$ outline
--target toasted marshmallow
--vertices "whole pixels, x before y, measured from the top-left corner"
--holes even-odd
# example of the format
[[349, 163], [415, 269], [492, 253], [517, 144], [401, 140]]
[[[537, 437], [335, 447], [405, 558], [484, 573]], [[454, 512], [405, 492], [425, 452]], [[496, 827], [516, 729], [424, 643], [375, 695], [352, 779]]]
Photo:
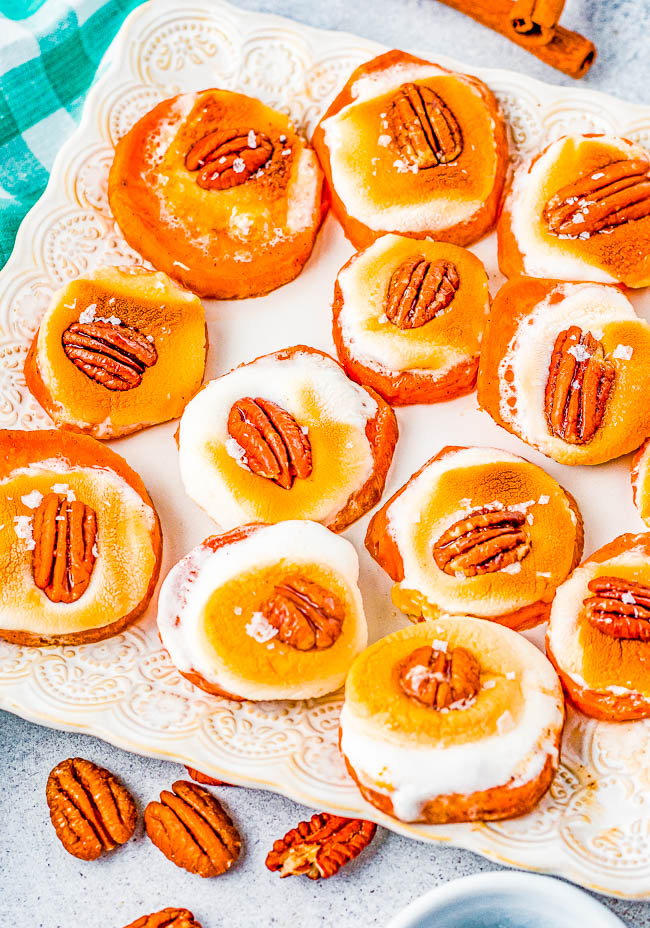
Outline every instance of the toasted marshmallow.
[[[172, 568], [161, 588], [158, 610], [158, 626], [162, 641], [177, 668], [204, 689], [252, 700], [295, 698], [300, 699], [327, 694], [341, 686], [353, 657], [367, 644], [367, 629], [358, 583], [358, 559], [352, 544], [317, 523], [293, 520], [273, 525], [253, 525], [205, 540]], [[342, 623], [333, 643], [320, 649], [299, 650], [283, 632], [271, 624], [264, 611], [278, 588], [298, 575], [334, 595], [341, 607]]]
[[[256, 359], [207, 384], [187, 406], [181, 420], [179, 432], [179, 458], [181, 475], [186, 491], [224, 530], [252, 521], [276, 522], [288, 518], [309, 518], [330, 525], [335, 523], [354, 498], [375, 483], [377, 473], [383, 473], [378, 490], [380, 494], [395, 440], [390, 439], [388, 457], [377, 463], [377, 446], [383, 439], [366, 435], [369, 422], [385, 420], [396, 433], [393, 414], [384, 402], [348, 379], [339, 365], [322, 353], [303, 346]], [[276, 404], [291, 415], [310, 444], [313, 467], [309, 476], [297, 478], [289, 490], [250, 470], [246, 452], [229, 432], [228, 421], [233, 404], [245, 397], [261, 398]], [[374, 487], [365, 501], [366, 508], [375, 500], [378, 487]], [[350, 520], [358, 517], [365, 509], [354, 513]]]
[[[582, 522], [575, 501], [543, 469], [506, 451], [477, 447], [443, 449], [373, 516], [365, 540], [369, 551], [396, 582], [391, 595], [396, 605], [410, 615], [433, 618], [441, 613], [468, 614], [501, 622], [515, 628], [530, 627], [545, 620], [556, 588], [568, 575], [581, 556], [583, 539]], [[446, 534], [467, 522], [455, 537], [469, 537], [469, 532], [478, 546], [482, 512], [490, 515], [501, 514], [506, 521], [512, 514], [517, 524], [490, 531], [489, 539], [505, 531], [504, 551], [519, 546], [517, 555], [497, 561], [498, 551], [489, 551], [491, 557], [474, 570], [464, 567], [463, 552], [471, 552], [471, 545], [460, 542], [458, 567], [440, 557]], [[469, 523], [478, 516], [476, 527]]]
[[[635, 160], [647, 163], [650, 171], [650, 153], [641, 146], [625, 139], [609, 135], [590, 136], [568, 135], [553, 142], [528, 163], [521, 166], [516, 172], [498, 228], [500, 265], [507, 276], [523, 273], [534, 277], [592, 281], [603, 283], [622, 282], [634, 287], [650, 284], [650, 261], [647, 256], [650, 244], [650, 215], [592, 232], [585, 230], [573, 236], [570, 232], [556, 234], [551, 231], [544, 215], [546, 205], [557, 192], [585, 178], [601, 178], [603, 167], [622, 160]], [[582, 219], [583, 211], [579, 211], [577, 219]], [[584, 199], [596, 200], [596, 195]]]
[[[546, 790], [558, 763], [558, 746], [564, 718], [562, 693], [556, 674], [544, 655], [522, 636], [506, 628], [465, 616], [443, 617], [398, 631], [378, 641], [356, 659], [347, 678], [345, 700], [341, 718], [341, 750], [365, 798], [402, 821], [458, 821], [486, 818], [500, 818], [528, 811]], [[471, 699], [440, 709], [411, 698], [401, 686], [400, 665], [417, 649], [425, 647], [450, 655], [459, 647], [470, 653], [480, 666], [480, 685]]]
[[[477, 370], [481, 336], [489, 308], [487, 276], [479, 260], [465, 249], [446, 243], [422, 241], [390, 234], [382, 237], [350, 260], [338, 274], [334, 308], [334, 335], [340, 359], [352, 376], [376, 389], [392, 403], [423, 402], [449, 398], [472, 389]], [[448, 268], [447, 274], [453, 275], [453, 286], [446, 281], [446, 288], [452, 295], [450, 301], [424, 324], [400, 326], [386, 316], [389, 291], [395, 287], [394, 278], [404, 264], [419, 258], [433, 265]]]
[[[557, 461], [569, 464], [594, 464], [612, 459], [637, 447], [650, 430], [650, 415], [648, 411], [648, 372], [650, 368], [650, 326], [637, 316], [631, 303], [618, 288], [590, 283], [569, 283], [518, 278], [505, 285], [496, 297], [483, 345], [478, 384], [479, 403], [502, 425]], [[590, 350], [579, 344], [570, 349], [577, 363], [587, 360], [596, 352], [608, 369], [611, 386], [599, 412], [593, 432], [582, 439], [571, 439], [549, 421], [549, 396], [552, 362], [559, 335], [578, 329], [583, 339], [589, 336], [598, 344]]]
[[[598, 718], [616, 721], [650, 716], [650, 640], [629, 637], [630, 629], [618, 629], [619, 616], [629, 615], [633, 621], [650, 626], [650, 621], [643, 618], [649, 612], [643, 604], [650, 595], [650, 534], [628, 534], [619, 537], [590, 556], [558, 589], [553, 603], [547, 634], [547, 652], [556, 666], [571, 700], [585, 713]], [[596, 626], [590, 620], [587, 606], [599, 596], [603, 597], [599, 622]], [[620, 587], [616, 592], [598, 593], [598, 577], [616, 580]], [[590, 583], [594, 583], [597, 589], [590, 589]]]

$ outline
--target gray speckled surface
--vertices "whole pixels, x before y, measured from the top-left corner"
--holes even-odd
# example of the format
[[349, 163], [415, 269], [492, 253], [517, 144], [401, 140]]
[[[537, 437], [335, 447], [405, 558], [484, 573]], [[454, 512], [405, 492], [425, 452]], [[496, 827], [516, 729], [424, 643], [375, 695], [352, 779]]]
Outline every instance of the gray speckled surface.
[[[369, 851], [332, 881], [316, 884], [301, 878], [282, 881], [265, 870], [264, 859], [272, 841], [306, 816], [306, 809], [273, 794], [233, 788], [217, 790], [245, 835], [245, 852], [239, 864], [222, 879], [206, 880], [190, 876], [167, 862], [138, 829], [136, 839], [101, 862], [85, 864], [63, 853], [49, 824], [44, 789], [49, 770], [64, 757], [82, 755], [115, 771], [132, 790], [141, 808], [184, 772], [179, 766], [128, 754], [87, 736], [53, 732], [0, 712], [0, 928], [61, 928], [72, 925], [87, 928], [119, 928], [142, 914], [170, 905], [189, 906], [206, 928], [299, 925], [303, 928], [323, 926], [384, 925], [401, 906], [436, 884], [496, 866], [470, 853], [415, 843], [382, 830]], [[371, 3], [330, 0], [325, 4], [307, 0], [244, 0], [239, 6], [290, 16], [318, 27], [346, 29], [392, 46], [449, 54], [476, 65], [510, 67], [554, 83], [572, 83], [510, 43], [433, 0], [375, 0]], [[599, 49], [598, 61], [581, 84], [650, 104], [650, 73], [647, 32], [650, 21], [650, 0], [568, 0], [562, 22], [592, 37]], [[605, 900], [627, 925], [650, 928], [650, 904]]]

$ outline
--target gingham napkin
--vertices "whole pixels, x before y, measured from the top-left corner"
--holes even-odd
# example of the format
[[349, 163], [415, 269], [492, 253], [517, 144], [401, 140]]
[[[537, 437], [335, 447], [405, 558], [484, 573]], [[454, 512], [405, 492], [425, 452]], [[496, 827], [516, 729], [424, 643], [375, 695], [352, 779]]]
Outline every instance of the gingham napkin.
[[143, 0], [0, 0], [0, 268], [9, 257], [20, 221], [45, 188], [55, 155], [74, 128], [80, 116], [81, 107], [103, 54], [128, 13]]

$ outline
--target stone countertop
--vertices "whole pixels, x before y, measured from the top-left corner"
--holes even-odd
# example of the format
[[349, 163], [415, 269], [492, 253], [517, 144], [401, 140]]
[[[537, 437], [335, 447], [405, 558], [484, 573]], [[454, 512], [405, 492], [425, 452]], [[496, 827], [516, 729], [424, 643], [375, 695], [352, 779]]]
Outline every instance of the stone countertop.
[[[0, 712], [0, 891], [2, 928], [120, 928], [137, 917], [169, 905], [190, 907], [206, 928], [228, 925], [237, 928], [298, 925], [302, 928], [362, 925], [383, 926], [404, 905], [436, 884], [464, 875], [498, 868], [469, 852], [415, 843], [381, 829], [369, 850], [332, 880], [318, 883], [302, 878], [281, 879], [265, 870], [264, 859], [273, 842], [311, 812], [284, 798], [265, 792], [226, 787], [214, 790], [240, 826], [245, 840], [244, 856], [231, 872], [219, 880], [200, 880], [171, 865], [143, 835], [141, 820], [134, 841], [102, 861], [86, 864], [64, 853], [50, 826], [44, 787], [51, 767], [68, 756], [83, 756], [113, 770], [134, 793], [140, 809], [186, 771], [177, 765], [128, 754], [87, 736], [48, 730]], [[571, 79], [556, 72], [501, 37], [432, 0], [375, 0], [371, 3], [330, 0], [326, 3], [304, 0], [238, 0], [242, 8], [285, 15], [317, 27], [347, 30], [392, 46], [435, 54], [445, 53], [473, 65], [512, 68], [549, 82], [571, 84]], [[647, 30], [650, 23], [650, 0], [568, 0], [562, 23], [589, 36], [598, 47], [599, 57], [582, 84], [635, 101], [650, 103], [650, 66], [647, 59]], [[650, 928], [650, 904], [604, 900], [630, 927]]]

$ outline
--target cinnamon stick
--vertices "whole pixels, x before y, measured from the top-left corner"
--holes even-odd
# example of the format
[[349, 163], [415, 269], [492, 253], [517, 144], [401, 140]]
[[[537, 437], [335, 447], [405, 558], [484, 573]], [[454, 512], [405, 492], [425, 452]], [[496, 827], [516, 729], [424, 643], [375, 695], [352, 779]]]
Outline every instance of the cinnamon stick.
[[[553, 28], [549, 23], [560, 14], [564, 3], [554, 0], [540, 0], [536, 3], [525, 1], [521, 2], [509, 0], [439, 0], [444, 4], [468, 15], [480, 23], [503, 35], [547, 64], [576, 79], [584, 77], [596, 58], [596, 48], [590, 40], [557, 24]], [[540, 40], [544, 30], [544, 45]], [[549, 31], [553, 32], [547, 42]], [[533, 24], [529, 28], [528, 19]]]
[[531, 44], [546, 45], [552, 41], [561, 15], [564, 7], [565, 0], [514, 0], [510, 12], [509, 17], [511, 28], [518, 34], [524, 36]]

